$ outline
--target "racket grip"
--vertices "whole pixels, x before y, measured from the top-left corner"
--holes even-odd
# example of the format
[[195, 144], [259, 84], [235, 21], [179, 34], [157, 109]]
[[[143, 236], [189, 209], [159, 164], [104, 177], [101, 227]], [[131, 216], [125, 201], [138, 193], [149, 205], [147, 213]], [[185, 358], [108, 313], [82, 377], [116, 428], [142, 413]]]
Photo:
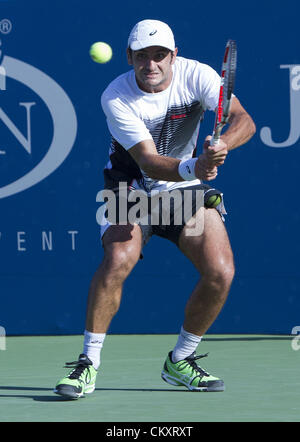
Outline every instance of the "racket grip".
[[219, 144], [220, 139], [220, 135], [219, 135], [215, 133], [212, 136], [211, 140], [210, 141], [210, 145], [213, 146]]

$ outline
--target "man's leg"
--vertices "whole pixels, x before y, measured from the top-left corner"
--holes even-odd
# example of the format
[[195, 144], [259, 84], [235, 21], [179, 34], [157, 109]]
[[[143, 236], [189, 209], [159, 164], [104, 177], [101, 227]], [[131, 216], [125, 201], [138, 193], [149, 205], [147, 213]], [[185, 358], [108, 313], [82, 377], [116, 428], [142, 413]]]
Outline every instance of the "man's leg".
[[187, 236], [187, 225], [183, 230], [179, 239], [179, 248], [194, 265], [201, 275], [201, 278], [194, 289], [187, 303], [185, 310], [185, 318], [183, 326], [185, 330], [198, 336], [202, 336], [214, 322], [221, 310], [226, 300], [234, 275], [234, 264], [232, 251], [227, 233], [223, 222], [218, 212], [214, 209], [199, 209], [204, 211], [204, 230], [201, 236]]
[[190, 226], [185, 226], [180, 236], [178, 245], [180, 249], [194, 265], [200, 274], [201, 278], [194, 289], [186, 305], [184, 322], [174, 350], [169, 353], [162, 372], [162, 378], [173, 385], [184, 385], [191, 390], [198, 391], [223, 391], [225, 387], [223, 381], [211, 375], [196, 365], [195, 351], [203, 335], [216, 319], [224, 304], [228, 294], [234, 274], [233, 255], [227, 233], [219, 214], [215, 209], [207, 209], [201, 208], [197, 215], [204, 216], [204, 231], [197, 236], [189, 236]]
[[86, 327], [84, 335], [84, 346], [83, 353], [87, 355], [92, 362], [94, 367], [98, 369], [100, 362], [100, 354], [106, 334], [112, 319], [119, 309], [122, 295], [123, 284], [140, 257], [142, 245], [142, 233], [139, 226], [130, 224], [126, 226], [118, 225], [111, 226], [106, 232], [103, 237], [104, 257], [102, 262], [95, 274], [91, 282], [88, 300], [86, 320]]
[[123, 284], [139, 259], [142, 246], [142, 233], [140, 227], [136, 225], [121, 226], [117, 225], [109, 228], [103, 237], [104, 257], [102, 263], [96, 272], [91, 282], [88, 300], [86, 320], [86, 330], [95, 333], [106, 333], [112, 319], [118, 310], [121, 300]]
[[123, 226], [113, 225], [108, 228], [103, 238], [104, 256], [102, 263], [93, 278], [90, 286], [87, 309], [86, 322], [86, 328], [84, 338], [84, 349], [78, 360], [68, 364], [75, 369], [57, 383], [54, 392], [67, 398], [76, 399], [94, 391], [97, 372], [100, 362], [100, 353], [107, 330], [113, 317], [119, 309], [122, 293], [123, 283], [139, 259], [142, 246], [142, 233], [140, 227], [136, 225], [131, 225]]

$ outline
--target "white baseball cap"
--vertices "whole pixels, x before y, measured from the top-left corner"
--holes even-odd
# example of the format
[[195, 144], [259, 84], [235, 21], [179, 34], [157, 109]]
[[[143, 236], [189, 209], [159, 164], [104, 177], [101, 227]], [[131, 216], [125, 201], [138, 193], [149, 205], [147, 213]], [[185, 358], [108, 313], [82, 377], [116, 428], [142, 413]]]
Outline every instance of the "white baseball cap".
[[172, 31], [169, 26], [165, 23], [157, 20], [152, 20], [148, 19], [139, 22], [134, 26], [129, 36], [128, 43], [128, 47], [135, 51], [151, 46], [160, 46], [164, 47], [173, 51], [175, 50], [175, 45], [174, 36]]

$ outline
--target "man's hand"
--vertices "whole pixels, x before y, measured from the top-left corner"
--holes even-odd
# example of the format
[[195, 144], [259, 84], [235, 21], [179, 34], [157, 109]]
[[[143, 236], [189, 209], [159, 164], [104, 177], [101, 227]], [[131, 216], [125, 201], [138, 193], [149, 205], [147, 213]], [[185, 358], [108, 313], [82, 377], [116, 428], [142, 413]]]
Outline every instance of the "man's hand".
[[213, 146], [210, 145], [211, 136], [207, 136], [205, 140], [203, 148], [203, 152], [206, 157], [207, 161], [207, 164], [211, 166], [212, 167], [217, 166], [217, 167], [223, 164], [225, 160], [228, 153], [227, 146], [227, 144], [221, 139], [220, 139], [218, 144]]
[[202, 180], [209, 181], [215, 179], [217, 175], [218, 169], [217, 169], [220, 165], [224, 164], [228, 152], [226, 143], [220, 139], [219, 144], [214, 146], [210, 145], [211, 136], [207, 136], [204, 143], [203, 149], [203, 153], [198, 157], [198, 161], [195, 165], [195, 174], [198, 178]]

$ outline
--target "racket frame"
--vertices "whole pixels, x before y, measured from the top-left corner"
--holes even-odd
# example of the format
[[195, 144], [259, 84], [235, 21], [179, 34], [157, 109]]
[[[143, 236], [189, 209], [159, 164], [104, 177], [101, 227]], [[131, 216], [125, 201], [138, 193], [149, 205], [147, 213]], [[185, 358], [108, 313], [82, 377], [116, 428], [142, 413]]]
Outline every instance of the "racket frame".
[[221, 134], [223, 128], [227, 123], [229, 118], [232, 96], [235, 81], [236, 67], [237, 57], [236, 42], [233, 40], [228, 40], [226, 45], [225, 52], [222, 65], [221, 78], [220, 90], [219, 95], [218, 106], [216, 112], [214, 128], [210, 144], [213, 145], [217, 145], [219, 142]]

